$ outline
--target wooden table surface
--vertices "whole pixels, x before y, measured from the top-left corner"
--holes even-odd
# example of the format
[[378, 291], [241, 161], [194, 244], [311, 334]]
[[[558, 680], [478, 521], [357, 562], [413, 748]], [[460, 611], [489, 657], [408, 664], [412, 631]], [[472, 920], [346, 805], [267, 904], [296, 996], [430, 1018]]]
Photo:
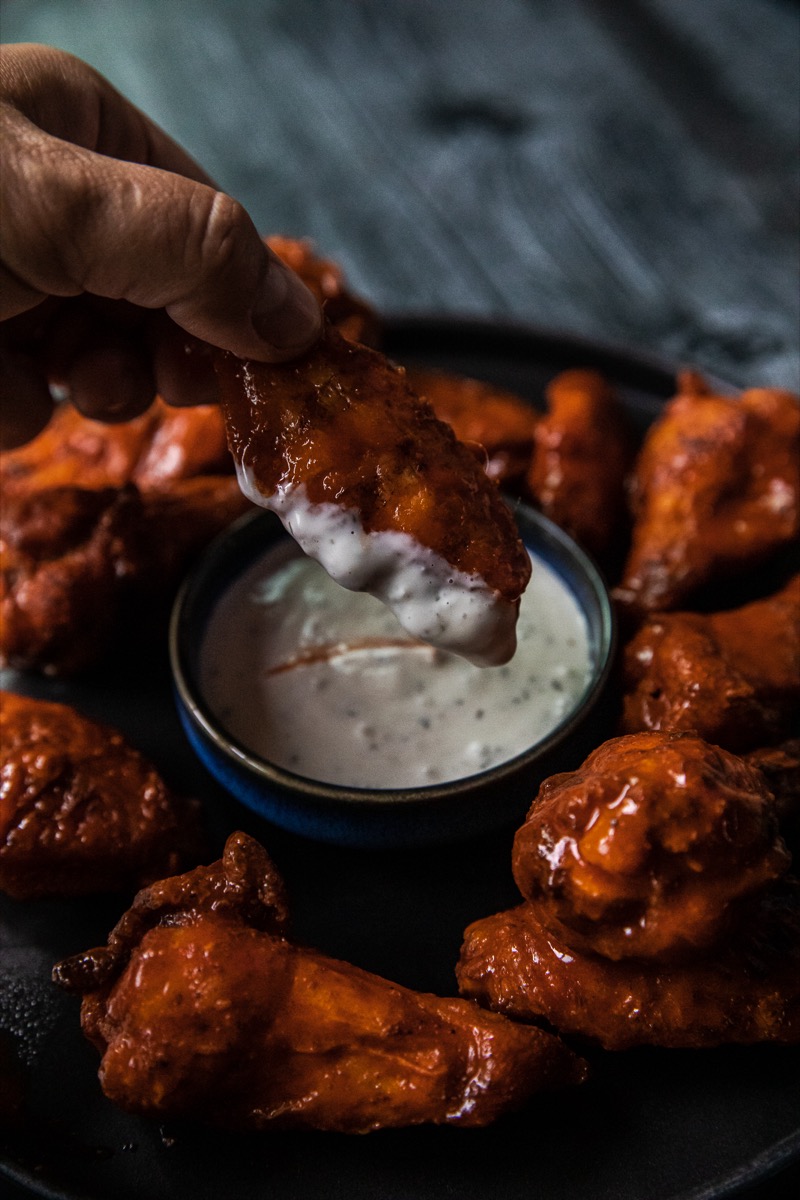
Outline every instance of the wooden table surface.
[[223, 187], [247, 205], [261, 231], [312, 237], [320, 251], [341, 261], [352, 284], [386, 313], [478, 313], [572, 332], [692, 363], [740, 384], [800, 385], [798, 286], [798, 5], [788, 0], [340, 0], [4, 0], [0, 28], [3, 41], [38, 40], [70, 50], [93, 64], [192, 151]]

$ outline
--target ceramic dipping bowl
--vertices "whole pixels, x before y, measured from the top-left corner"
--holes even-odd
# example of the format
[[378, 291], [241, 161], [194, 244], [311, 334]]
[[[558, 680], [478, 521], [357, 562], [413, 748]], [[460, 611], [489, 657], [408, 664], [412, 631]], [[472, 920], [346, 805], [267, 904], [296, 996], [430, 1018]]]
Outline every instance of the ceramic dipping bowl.
[[[543, 561], [565, 585], [586, 620], [590, 665], [587, 677], [572, 705], [550, 732], [505, 762], [445, 782], [409, 787], [354, 787], [311, 779], [259, 756], [234, 736], [215, 713], [201, 685], [201, 652], [213, 612], [233, 583], [272, 546], [289, 539], [275, 516], [262, 510], [247, 515], [213, 542], [183, 585], [174, 604], [170, 628], [170, 660], [180, 718], [191, 745], [208, 770], [232, 796], [265, 819], [286, 830], [318, 840], [360, 848], [428, 846], [521, 824], [541, 782], [549, 775], [577, 767], [589, 751], [611, 734], [612, 715], [607, 690], [616, 641], [613, 610], [602, 576], [588, 556], [556, 525], [529, 507], [517, 503], [513, 509], [522, 538], [533, 555]], [[308, 737], [316, 736], [310, 722]]]

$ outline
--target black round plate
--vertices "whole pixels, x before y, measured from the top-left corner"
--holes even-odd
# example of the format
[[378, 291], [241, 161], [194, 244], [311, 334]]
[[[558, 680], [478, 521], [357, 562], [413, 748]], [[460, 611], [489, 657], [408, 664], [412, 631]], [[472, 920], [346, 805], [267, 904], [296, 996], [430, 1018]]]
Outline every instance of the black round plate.
[[[16, 1077], [25, 1094], [21, 1117], [4, 1124], [0, 1077], [0, 1168], [39, 1196], [89, 1200], [307, 1200], [314, 1196], [330, 1200], [484, 1200], [489, 1197], [547, 1200], [719, 1200], [769, 1176], [800, 1155], [800, 1049], [757, 1047], [698, 1052], [639, 1051], [622, 1054], [592, 1053], [592, 1079], [583, 1088], [539, 1099], [485, 1131], [425, 1128], [357, 1136], [281, 1132], [237, 1136], [189, 1127], [164, 1127], [124, 1114], [104, 1099], [97, 1081], [97, 1056], [78, 1030], [78, 1000], [62, 994], [48, 981], [54, 960], [101, 942], [127, 903], [122, 898], [0, 904], [0, 1070]], [[121, 664], [66, 683], [6, 672], [3, 687], [74, 704], [79, 710], [117, 726], [157, 763], [172, 785], [203, 797], [218, 847], [233, 828], [243, 828], [263, 840], [288, 881], [298, 939], [411, 987], [451, 995], [462, 933], [467, 923], [517, 902], [510, 870], [510, 832], [441, 849], [417, 851], [354, 851], [307, 842], [267, 826], [224, 796], [190, 751], [173, 707], [165, 647], [146, 664]], [[543, 386], [557, 371], [574, 366], [596, 366], [614, 382], [641, 429], [673, 391], [674, 373], [670, 366], [574, 338], [483, 322], [415, 318], [388, 322], [387, 351], [398, 361], [471, 375], [503, 385], [540, 404]]]

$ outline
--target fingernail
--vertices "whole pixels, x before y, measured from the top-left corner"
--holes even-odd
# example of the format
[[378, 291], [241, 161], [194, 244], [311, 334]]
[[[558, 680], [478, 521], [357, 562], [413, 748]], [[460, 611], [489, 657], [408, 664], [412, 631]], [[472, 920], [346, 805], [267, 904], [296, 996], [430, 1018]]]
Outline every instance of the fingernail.
[[260, 292], [251, 314], [253, 327], [270, 349], [287, 356], [307, 350], [321, 334], [322, 318], [320, 304], [296, 273], [275, 256], [271, 256], [262, 283]]

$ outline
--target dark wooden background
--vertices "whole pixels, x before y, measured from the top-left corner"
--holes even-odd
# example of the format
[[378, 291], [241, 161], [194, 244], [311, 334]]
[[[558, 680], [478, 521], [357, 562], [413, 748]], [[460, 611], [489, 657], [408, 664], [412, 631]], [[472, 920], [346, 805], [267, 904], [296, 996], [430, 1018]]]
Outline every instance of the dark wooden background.
[[2, 0], [0, 34], [4, 41], [35, 40], [61, 46], [90, 61], [191, 150], [224, 187], [247, 205], [261, 231], [311, 236], [321, 251], [343, 262], [352, 284], [385, 312], [451, 312], [511, 319], [651, 351], [708, 369], [735, 382], [798, 387], [798, 80], [799, 10], [793, 0]]

